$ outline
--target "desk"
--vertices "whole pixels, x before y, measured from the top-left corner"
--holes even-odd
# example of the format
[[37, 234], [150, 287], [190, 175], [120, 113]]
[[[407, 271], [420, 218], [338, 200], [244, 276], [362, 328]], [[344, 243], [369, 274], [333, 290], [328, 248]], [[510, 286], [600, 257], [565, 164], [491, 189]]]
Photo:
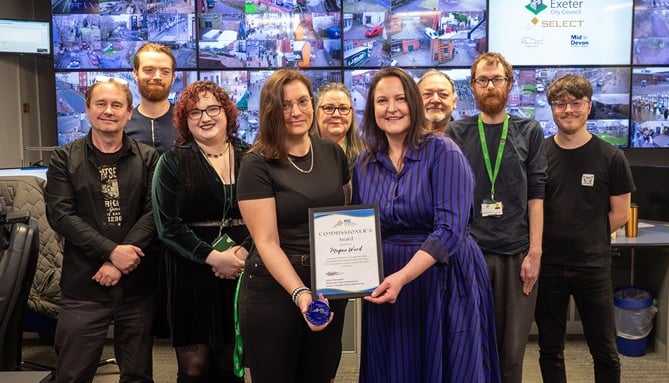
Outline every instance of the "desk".
[[[630, 257], [630, 269], [629, 278], [630, 284], [652, 291], [657, 302], [658, 311], [656, 315], [654, 333], [654, 351], [669, 363], [669, 304], [669, 258], [665, 249], [669, 249], [669, 223], [656, 221], [640, 220], [637, 238], [620, 236], [612, 240], [612, 246], [619, 249], [628, 249]], [[641, 251], [650, 248], [657, 249], [650, 251]]]
[[669, 223], [665, 222], [644, 220], [639, 220], [638, 237], [633, 237], [617, 236], [612, 242], [612, 247], [626, 247], [630, 248], [630, 255], [631, 259], [630, 270], [630, 282], [633, 286], [635, 282], [636, 267], [635, 262], [635, 248], [642, 247], [669, 247]]
[[51, 377], [51, 371], [0, 371], [0, 382], [5, 383], [45, 383], [49, 381]]

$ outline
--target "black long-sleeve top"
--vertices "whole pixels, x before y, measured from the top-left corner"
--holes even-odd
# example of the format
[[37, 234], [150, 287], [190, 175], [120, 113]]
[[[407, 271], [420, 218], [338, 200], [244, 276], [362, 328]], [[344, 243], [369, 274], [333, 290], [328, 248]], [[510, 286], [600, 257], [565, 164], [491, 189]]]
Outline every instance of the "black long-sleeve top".
[[[65, 238], [62, 274], [60, 282], [61, 292], [71, 298], [103, 302], [110, 301], [113, 292], [127, 301], [147, 296], [154, 293], [157, 262], [153, 247], [156, 237], [151, 200], [151, 182], [158, 155], [157, 151], [124, 135], [122, 148], [116, 164], [119, 193], [119, 206], [123, 219], [121, 225], [110, 231], [107, 222], [104, 193], [102, 189], [99, 168], [90, 134], [85, 137], [58, 148], [52, 154], [47, 174], [45, 193], [48, 220], [52, 228]], [[91, 279], [105, 261], [109, 261], [111, 253], [118, 244], [131, 244], [141, 248], [145, 254], [137, 268], [128, 274], [124, 275], [116, 286], [106, 287]]]

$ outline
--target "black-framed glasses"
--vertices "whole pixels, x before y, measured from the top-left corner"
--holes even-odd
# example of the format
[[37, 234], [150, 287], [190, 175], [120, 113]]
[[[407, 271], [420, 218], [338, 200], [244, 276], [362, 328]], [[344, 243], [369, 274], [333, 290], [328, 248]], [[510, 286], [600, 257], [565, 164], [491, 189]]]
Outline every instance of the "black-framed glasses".
[[305, 111], [312, 107], [311, 101], [311, 97], [303, 97], [293, 102], [287, 102], [287, 101], [283, 103], [283, 109], [284, 113], [288, 113], [292, 111], [294, 106], [296, 104], [301, 111]]
[[588, 100], [578, 99], [580, 100], [567, 101], [561, 100], [553, 101], [550, 103], [555, 110], [560, 111], [565, 111], [568, 105], [570, 106], [572, 111], [580, 111], [584, 109], [585, 105], [589, 104], [591, 102]]
[[204, 112], [210, 117], [214, 117], [220, 114], [222, 107], [221, 105], [211, 105], [204, 109], [194, 109], [187, 112], [187, 115], [190, 120], [200, 120]]
[[336, 112], [334, 111], [339, 111], [340, 116], [341, 115], [347, 115], [351, 112], [352, 108], [349, 106], [342, 106], [326, 105], [322, 105], [324, 106], [320, 106], [320, 108], [325, 114], [332, 115]]
[[484, 78], [484, 77], [474, 79], [473, 82], [475, 84], [480, 88], [484, 88], [488, 87], [490, 83], [492, 83], [494, 87], [499, 87], [505, 84], [508, 80], [508, 78], [499, 76], [501, 77], [488, 78]]

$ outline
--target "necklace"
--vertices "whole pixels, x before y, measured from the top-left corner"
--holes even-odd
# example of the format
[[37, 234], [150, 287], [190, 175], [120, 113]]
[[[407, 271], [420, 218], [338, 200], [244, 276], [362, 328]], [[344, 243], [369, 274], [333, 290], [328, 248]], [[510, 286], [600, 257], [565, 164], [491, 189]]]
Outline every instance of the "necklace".
[[218, 153], [213, 153], [215, 154], [205, 152], [202, 150], [206, 157], [211, 158], [217, 158], [221, 157], [226, 154], [229, 149], [230, 144], [229, 141], [228, 141], [225, 148], [222, 152]]
[[309, 147], [309, 152], [311, 153], [311, 157], [310, 166], [308, 170], [304, 170], [298, 167], [293, 161], [290, 157], [290, 155], [288, 156], [288, 160], [291, 165], [300, 172], [304, 174], [308, 174], [309, 173], [313, 170], [315, 153], [312, 151], [311, 141]]
[[229, 141], [226, 149], [222, 153], [213, 155], [205, 152], [202, 148], [198, 146], [200, 150], [200, 152], [204, 155], [206, 160], [221, 180], [225, 189], [226, 181], [223, 174], [223, 170], [219, 171], [219, 170], [209, 158], [217, 158], [223, 156], [227, 152], [231, 154], [228, 158], [228, 180], [229, 184], [233, 184], [233, 176], [234, 156], [230, 150], [229, 152]]
[[403, 158], [404, 160], [404, 155], [406, 151], [406, 147], [403, 147], [396, 162], [392, 161], [392, 157], [391, 160], [391, 161], [397, 170], [398, 174], [402, 170], [404, 163]]

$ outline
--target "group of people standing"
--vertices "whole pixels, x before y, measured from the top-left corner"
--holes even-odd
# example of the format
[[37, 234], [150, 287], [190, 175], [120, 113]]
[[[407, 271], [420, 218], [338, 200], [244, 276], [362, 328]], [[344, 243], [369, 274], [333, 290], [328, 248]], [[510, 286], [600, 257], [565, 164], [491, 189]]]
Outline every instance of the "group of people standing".
[[[175, 78], [175, 58], [166, 46], [148, 43], [136, 52], [133, 73], [143, 98], [135, 110], [127, 83], [107, 77], [88, 88], [85, 108], [92, 127], [89, 136], [55, 150], [47, 174], [47, 215], [53, 228], [65, 237], [61, 306], [55, 342], [58, 359], [56, 382], [92, 381], [109, 326], [113, 323], [115, 352], [123, 382], [152, 382], [152, 329], [158, 284], [165, 286], [164, 305], [178, 365], [177, 382], [244, 382], [232, 361], [240, 357], [255, 383], [333, 382], [340, 362], [346, 300], [314, 297], [310, 289], [309, 208], [359, 204], [377, 204], [380, 218], [384, 278], [375, 290], [364, 298], [360, 382], [521, 382], [525, 346], [533, 319], [538, 323], [541, 371], [546, 382], [565, 382], [563, 353], [568, 296], [574, 295], [594, 361], [596, 382], [620, 382], [620, 366], [616, 352], [610, 267], [610, 233], [626, 222], [634, 183], [622, 152], [587, 132], [585, 123], [591, 107], [592, 87], [584, 77], [569, 75], [553, 81], [547, 93], [559, 132], [546, 140], [537, 121], [507, 115], [506, 102], [514, 80], [511, 66], [499, 53], [483, 53], [472, 64], [470, 85], [481, 114], [456, 121], [450, 119], [457, 102], [454, 83], [445, 73], [430, 69], [418, 82], [397, 66], [379, 70], [371, 80], [362, 120], [358, 127], [350, 91], [340, 83], [328, 83], [315, 93], [307, 76], [297, 70], [279, 69], [261, 87], [258, 137], [250, 147], [237, 136], [237, 110], [230, 96], [212, 81], [197, 81], [187, 86], [173, 107], [166, 99]], [[306, 319], [307, 307], [315, 300], [325, 301], [333, 312], [324, 324], [316, 325]]]

